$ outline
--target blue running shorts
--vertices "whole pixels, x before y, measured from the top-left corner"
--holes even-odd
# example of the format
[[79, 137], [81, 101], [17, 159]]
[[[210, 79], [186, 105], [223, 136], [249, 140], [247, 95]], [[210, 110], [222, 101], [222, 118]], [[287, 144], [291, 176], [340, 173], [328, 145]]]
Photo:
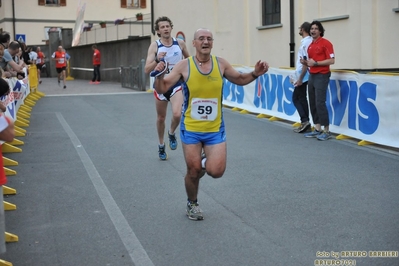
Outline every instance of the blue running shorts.
[[195, 144], [202, 143], [205, 145], [212, 145], [222, 143], [226, 141], [226, 138], [225, 131], [205, 133], [199, 132], [192, 132], [184, 130], [180, 130], [180, 135], [181, 141], [185, 144]]

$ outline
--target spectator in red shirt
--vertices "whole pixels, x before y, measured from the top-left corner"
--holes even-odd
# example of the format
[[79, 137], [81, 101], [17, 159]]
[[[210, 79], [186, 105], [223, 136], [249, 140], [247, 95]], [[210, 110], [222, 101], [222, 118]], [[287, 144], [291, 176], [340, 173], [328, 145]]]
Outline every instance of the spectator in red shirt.
[[100, 72], [101, 58], [101, 54], [96, 45], [92, 45], [93, 55], [93, 77], [90, 83], [91, 84], [100, 84], [101, 80]]
[[[310, 77], [309, 75], [308, 87], [309, 103], [315, 129], [314, 131], [305, 134], [305, 137], [315, 137], [319, 140], [326, 140], [332, 137], [329, 128], [329, 116], [326, 104], [327, 89], [329, 84], [331, 74], [329, 66], [335, 63], [335, 58], [333, 46], [327, 39], [323, 38], [325, 30], [319, 21], [313, 21], [310, 25], [310, 34], [313, 40], [312, 41], [308, 48], [308, 60], [301, 59], [301, 63], [309, 67]], [[321, 129], [322, 125], [325, 129]]]

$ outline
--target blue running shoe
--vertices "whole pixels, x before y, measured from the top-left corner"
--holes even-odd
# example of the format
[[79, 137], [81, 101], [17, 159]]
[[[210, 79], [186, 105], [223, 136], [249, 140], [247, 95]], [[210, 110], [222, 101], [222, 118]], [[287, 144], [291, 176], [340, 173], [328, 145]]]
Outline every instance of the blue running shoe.
[[175, 134], [173, 134], [173, 135], [168, 132], [169, 142], [169, 146], [171, 150], [176, 150], [176, 149], [178, 145]]
[[317, 131], [315, 128], [315, 130], [304, 134], [305, 137], [310, 138], [318, 137], [321, 133], [322, 135], [322, 131]]
[[331, 133], [328, 131], [324, 131], [319, 135], [318, 134], [317, 139], [322, 141], [327, 140], [331, 138], [332, 138]]
[[168, 157], [166, 152], [165, 149], [165, 145], [159, 145], [159, 158], [162, 160], [167, 160]]

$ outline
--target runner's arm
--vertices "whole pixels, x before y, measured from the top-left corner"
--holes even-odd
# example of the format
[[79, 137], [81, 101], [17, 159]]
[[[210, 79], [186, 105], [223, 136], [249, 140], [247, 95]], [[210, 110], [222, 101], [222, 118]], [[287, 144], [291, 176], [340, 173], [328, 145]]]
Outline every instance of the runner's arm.
[[[187, 59], [183, 59], [174, 66], [174, 67], [168, 75], [163, 74], [155, 79], [154, 83], [154, 87], [157, 92], [157, 93], [162, 94], [167, 92], [170, 87], [177, 83], [180, 79], [184, 79], [185, 74], [187, 71], [187, 65], [188, 67]], [[155, 70], [162, 71], [165, 67], [165, 63], [162, 61], [155, 66]]]
[[223, 69], [223, 75], [226, 79], [235, 84], [240, 85], [246, 85], [253, 81], [258, 77], [264, 74], [268, 71], [269, 65], [265, 62], [260, 60], [257, 62], [253, 71], [248, 73], [241, 73], [236, 70], [224, 59], [219, 57], [219, 61], [222, 69]]
[[157, 46], [156, 42], [152, 42], [150, 46], [149, 47], [146, 61], [145, 68], [145, 73], [148, 74], [157, 66], [157, 62], [155, 60], [156, 55], [157, 51]]

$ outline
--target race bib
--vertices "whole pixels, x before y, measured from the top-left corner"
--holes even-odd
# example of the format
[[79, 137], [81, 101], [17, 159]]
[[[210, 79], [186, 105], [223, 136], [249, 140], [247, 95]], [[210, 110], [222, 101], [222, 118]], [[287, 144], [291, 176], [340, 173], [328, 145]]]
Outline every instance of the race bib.
[[60, 58], [58, 62], [61, 64], [64, 63], [64, 58]]
[[36, 63], [39, 64], [41, 63], [41, 59], [39, 58], [37, 58]]
[[205, 121], [213, 121], [216, 119], [218, 111], [218, 99], [216, 98], [193, 98], [191, 102], [191, 115], [192, 119]]

